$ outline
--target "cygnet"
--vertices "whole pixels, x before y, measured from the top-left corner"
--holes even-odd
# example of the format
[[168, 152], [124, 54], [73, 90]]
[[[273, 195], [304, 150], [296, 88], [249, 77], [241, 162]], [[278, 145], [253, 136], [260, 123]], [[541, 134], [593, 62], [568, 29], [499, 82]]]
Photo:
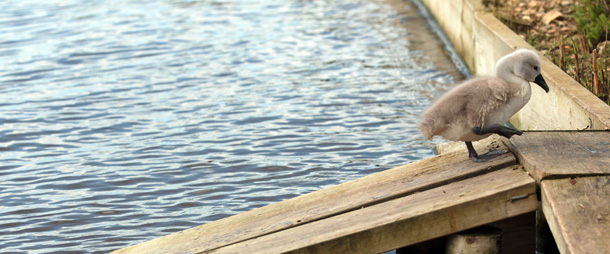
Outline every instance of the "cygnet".
[[522, 135], [521, 131], [505, 125], [511, 117], [529, 101], [531, 96], [531, 87], [529, 82], [534, 82], [548, 93], [549, 89], [541, 73], [541, 62], [537, 53], [531, 50], [520, 49], [503, 57], [497, 62], [495, 69], [496, 77], [477, 77], [464, 82], [442, 96], [422, 114], [418, 128], [426, 138], [430, 139], [434, 136], [438, 135], [448, 140], [465, 142], [471, 159], [476, 162], [484, 162], [494, 157], [498, 154], [490, 152], [482, 155], [478, 155], [471, 142], [483, 139], [495, 133], [508, 138], [514, 135]]

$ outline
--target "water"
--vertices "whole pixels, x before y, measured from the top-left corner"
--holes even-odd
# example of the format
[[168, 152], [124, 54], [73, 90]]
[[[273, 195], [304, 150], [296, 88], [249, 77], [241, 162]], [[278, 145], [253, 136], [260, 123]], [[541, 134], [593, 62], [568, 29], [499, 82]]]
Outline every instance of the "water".
[[415, 127], [419, 115], [433, 99], [463, 77], [410, 2], [373, 0], [306, 1], [228, 0], [213, 1], [151, 0], [90, 1], [86, 0], [52, 0], [38, 1], [4, 0], [0, 4], [0, 248], [5, 253], [102, 253], [178, 231], [431, 156], [431, 143], [420, 136]]

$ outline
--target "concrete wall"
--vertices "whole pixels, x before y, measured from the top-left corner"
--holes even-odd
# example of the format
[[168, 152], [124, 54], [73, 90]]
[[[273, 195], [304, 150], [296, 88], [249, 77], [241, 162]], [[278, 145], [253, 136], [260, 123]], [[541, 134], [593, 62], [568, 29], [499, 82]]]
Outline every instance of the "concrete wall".
[[[498, 20], [481, 4], [480, 0], [420, 0], [426, 5], [442, 27], [458, 52], [475, 75], [493, 75], [496, 61], [503, 56], [519, 48], [535, 49], [529, 44]], [[570, 77], [545, 57], [541, 56], [543, 62], [542, 73], [551, 91], [547, 94], [537, 86], [532, 86], [532, 97], [529, 103], [511, 119], [511, 123], [520, 130], [582, 129], [592, 124], [592, 129], [605, 129], [610, 128], [610, 107], [600, 100]]]

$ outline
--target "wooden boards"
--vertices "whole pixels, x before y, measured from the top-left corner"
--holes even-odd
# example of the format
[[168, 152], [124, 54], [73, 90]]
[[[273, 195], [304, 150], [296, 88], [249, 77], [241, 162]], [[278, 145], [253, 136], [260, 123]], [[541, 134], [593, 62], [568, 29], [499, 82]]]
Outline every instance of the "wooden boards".
[[610, 176], [594, 176], [547, 180], [541, 182], [542, 208], [558, 247], [561, 253], [607, 253], [610, 248], [610, 198]]
[[[408, 196], [418, 192], [422, 193], [428, 190], [433, 189], [515, 164], [515, 157], [511, 154], [505, 154], [493, 160], [483, 163], [475, 163], [470, 160], [465, 152], [457, 152], [434, 157], [385, 171], [352, 181], [264, 207], [156, 239], [116, 251], [115, 253], [201, 253], [218, 249], [293, 228], [297, 228], [335, 216], [346, 214], [356, 210]], [[357, 224], [369, 222], [369, 217], [352, 218], [349, 224]], [[502, 219], [515, 213], [509, 212], [500, 209], [499, 214], [492, 217]], [[404, 206], [404, 204], [395, 202], [394, 206]], [[476, 213], [482, 212], [477, 210], [467, 210]], [[503, 205], [504, 208], [511, 207]], [[454, 220], [458, 217], [453, 216]], [[459, 211], [445, 210], [455, 212]]]
[[[499, 135], [495, 134], [486, 138], [472, 143], [474, 148], [479, 154], [483, 154], [492, 151], [499, 151], [502, 153], [507, 153], [511, 151], [503, 144], [502, 138]], [[465, 143], [466, 142], [456, 141], [435, 145], [435, 149], [438, 154], [444, 154], [456, 152], [466, 152], [467, 150]]]
[[228, 246], [208, 252], [216, 254], [227, 253], [377, 253], [424, 241], [495, 221], [533, 211], [537, 208], [537, 200], [535, 192], [535, 181], [524, 172], [513, 166], [410, 195], [303, 225]]
[[521, 136], [515, 136], [510, 139], [509, 147], [515, 152], [520, 162], [531, 175], [539, 182], [541, 190], [542, 210], [552, 232], [559, 249], [562, 253], [606, 253], [610, 248], [610, 242], [607, 238], [610, 234], [610, 171], [610, 131], [591, 131], [579, 132], [559, 131], [557, 132], [526, 132]]
[[596, 132], [588, 131], [586, 132], [526, 132], [519, 136], [513, 136], [508, 145], [518, 158], [520, 162], [531, 175], [539, 182], [544, 179], [549, 179], [588, 175], [606, 175], [610, 174], [610, 138], [610, 132], [606, 131], [602, 131]]

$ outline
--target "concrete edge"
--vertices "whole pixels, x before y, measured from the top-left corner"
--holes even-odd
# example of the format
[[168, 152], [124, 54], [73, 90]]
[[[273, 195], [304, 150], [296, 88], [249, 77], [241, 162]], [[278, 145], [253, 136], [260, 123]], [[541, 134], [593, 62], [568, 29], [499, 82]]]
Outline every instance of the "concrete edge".
[[[501, 57], [519, 48], [535, 49], [485, 9], [480, 0], [421, 0], [435, 17], [451, 41], [454, 47], [474, 74], [480, 76], [493, 75], [496, 61]], [[532, 87], [532, 98], [526, 106], [511, 118], [511, 124], [520, 129], [543, 130], [578, 129], [610, 129], [610, 107], [569, 76], [545, 57], [541, 56], [543, 60], [543, 74], [550, 88], [550, 92], [546, 94], [535, 86]]]

